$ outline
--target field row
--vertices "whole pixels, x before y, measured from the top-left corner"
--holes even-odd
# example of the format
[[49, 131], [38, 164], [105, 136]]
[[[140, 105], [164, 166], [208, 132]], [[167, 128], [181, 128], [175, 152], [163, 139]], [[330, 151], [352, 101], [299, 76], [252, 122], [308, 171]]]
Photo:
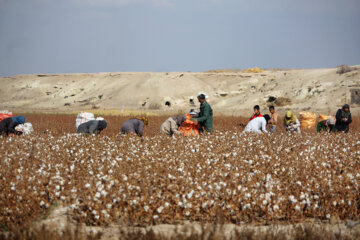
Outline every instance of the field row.
[[[60, 134], [61, 129], [49, 133], [37, 132], [32, 135], [9, 138], [0, 137], [0, 224], [24, 224], [47, 212], [50, 207], [56, 203], [61, 203], [71, 208], [72, 215], [76, 220], [92, 225], [103, 225], [118, 221], [136, 224], [176, 223], [185, 220], [212, 222], [222, 220], [235, 223], [257, 221], [300, 220], [308, 217], [326, 219], [333, 217], [344, 219], [357, 219], [360, 213], [360, 196], [359, 192], [360, 174], [360, 133], [342, 134], [326, 134], [304, 133], [300, 135], [288, 135], [281, 133], [270, 135], [243, 135], [240, 131], [223, 129], [210, 136], [203, 136], [199, 138], [181, 138], [173, 139], [155, 134], [155, 128], [150, 125], [148, 135], [142, 143], [138, 137], [128, 136], [121, 138], [114, 134], [106, 134], [99, 136], [80, 136], [68, 133]], [[61, 120], [55, 123], [61, 125]]]

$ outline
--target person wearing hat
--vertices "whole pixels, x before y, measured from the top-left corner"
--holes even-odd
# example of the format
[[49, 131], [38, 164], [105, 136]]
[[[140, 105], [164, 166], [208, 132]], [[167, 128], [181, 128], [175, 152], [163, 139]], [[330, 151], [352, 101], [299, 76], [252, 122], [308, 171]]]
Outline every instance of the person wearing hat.
[[6, 134], [4, 135], [8, 136], [13, 134], [17, 134], [18, 135], [22, 133], [20, 132], [15, 130], [15, 127], [19, 125], [20, 124], [24, 124], [26, 120], [24, 116], [20, 116], [16, 117], [11, 117], [3, 119], [0, 123], [0, 135]]
[[191, 119], [197, 115], [197, 114], [196, 110], [193, 109], [192, 108], [188, 114], [186, 114], [186, 119], [179, 128], [179, 132], [180, 132], [182, 136], [198, 136], [199, 134], [199, 129], [200, 125], [199, 124], [195, 124]]
[[331, 115], [330, 118], [326, 120], [320, 121], [317, 126], [317, 132], [320, 133], [321, 131], [325, 131], [326, 133], [326, 131], [331, 132], [334, 130], [335, 120]]
[[284, 118], [284, 127], [285, 127], [287, 132], [292, 132], [301, 133], [300, 125], [300, 121], [297, 118], [295, 114], [291, 111], [287, 111]]
[[80, 124], [77, 130], [77, 133], [94, 134], [98, 135], [103, 130], [107, 127], [107, 124], [105, 120], [90, 120], [90, 121]]
[[268, 133], [266, 129], [266, 127], [270, 119], [271, 119], [269, 115], [267, 114], [266, 114], [262, 117], [257, 117], [251, 120], [246, 126], [244, 130], [244, 132], [262, 133]]
[[200, 103], [200, 112], [194, 116], [195, 117], [191, 120], [193, 121], [195, 125], [200, 124], [200, 128], [199, 131], [200, 135], [205, 129], [208, 133], [211, 133], [213, 130], [213, 112], [211, 107], [207, 101], [206, 102], [206, 97], [204, 94], [200, 94], [197, 98]]
[[335, 131], [345, 132], [345, 133], [349, 132], [349, 125], [352, 121], [351, 113], [350, 110], [350, 106], [347, 104], [345, 104], [342, 108], [337, 111], [336, 116]]
[[123, 124], [121, 128], [121, 134], [125, 135], [130, 133], [134, 133], [141, 137], [143, 141], [143, 129], [145, 125], [148, 125], [148, 118], [146, 117], [142, 117], [140, 118], [134, 118], [130, 119], [123, 123]]
[[168, 118], [161, 126], [160, 128], [160, 132], [165, 134], [169, 136], [178, 135], [180, 135], [181, 134], [179, 130], [178, 129], [186, 120], [186, 116], [183, 114], [177, 116]]

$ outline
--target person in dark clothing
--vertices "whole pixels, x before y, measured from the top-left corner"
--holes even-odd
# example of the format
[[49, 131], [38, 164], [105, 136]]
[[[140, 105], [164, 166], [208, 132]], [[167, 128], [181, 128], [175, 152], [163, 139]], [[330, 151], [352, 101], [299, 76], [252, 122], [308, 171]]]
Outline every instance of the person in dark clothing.
[[95, 134], [101, 134], [99, 133], [107, 127], [107, 125], [106, 121], [102, 120], [93, 120], [80, 124], [77, 130], [77, 133]]
[[352, 121], [351, 113], [350, 110], [350, 106], [347, 104], [345, 104], [342, 108], [337, 111], [336, 116], [335, 131], [345, 132], [345, 133], [349, 132], [349, 125]]
[[213, 130], [213, 112], [211, 107], [207, 101], [206, 102], [206, 98], [204, 94], [200, 94], [198, 97], [198, 101], [200, 102], [200, 112], [197, 114], [195, 116], [192, 120], [195, 124], [195, 125], [200, 124], [199, 132], [201, 133], [205, 130], [209, 133], [211, 133]]
[[6, 134], [4, 135], [8, 136], [10, 134], [16, 134], [18, 135], [22, 133], [20, 132], [15, 130], [15, 127], [20, 124], [24, 124], [26, 120], [24, 116], [19, 116], [17, 117], [12, 117], [4, 119], [0, 122], [0, 135]]
[[131, 133], [134, 133], [143, 138], [143, 129], [145, 125], [148, 125], [148, 119], [145, 117], [143, 117], [139, 119], [137, 118], [130, 119], [123, 123], [122, 127], [121, 128], [121, 134], [125, 134], [124, 135]]

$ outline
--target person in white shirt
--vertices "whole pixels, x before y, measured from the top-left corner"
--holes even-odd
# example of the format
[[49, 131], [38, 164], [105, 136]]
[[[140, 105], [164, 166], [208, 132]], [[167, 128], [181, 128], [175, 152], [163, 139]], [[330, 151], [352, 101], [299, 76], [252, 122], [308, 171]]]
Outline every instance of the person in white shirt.
[[247, 125], [244, 130], [244, 132], [264, 133], [268, 133], [267, 129], [266, 131], [266, 126], [269, 120], [270, 120], [270, 116], [267, 114], [266, 114], [262, 117], [258, 117], [251, 120]]

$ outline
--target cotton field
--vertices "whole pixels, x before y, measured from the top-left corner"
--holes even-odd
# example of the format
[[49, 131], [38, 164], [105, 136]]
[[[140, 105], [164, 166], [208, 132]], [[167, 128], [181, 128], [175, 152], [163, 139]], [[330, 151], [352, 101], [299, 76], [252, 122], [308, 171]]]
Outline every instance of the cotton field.
[[84, 136], [71, 133], [37, 132], [28, 136], [0, 138], [0, 224], [24, 224], [38, 218], [56, 204], [68, 206], [70, 215], [76, 220], [91, 225], [104, 225], [121, 221], [129, 224], [146, 225], [164, 223], [179, 223], [187, 220], [207, 222], [222, 221], [232, 223], [284, 221], [297, 221], [307, 218], [330, 219], [334, 217], [342, 219], [357, 219], [360, 214], [360, 134], [357, 130], [350, 134], [326, 134], [304, 133], [300, 135], [288, 135], [282, 132], [270, 135], [242, 135], [240, 129], [234, 128], [230, 130], [216, 130], [213, 135], [196, 138], [171, 138], [154, 134], [146, 137], [143, 142], [136, 136], [121, 137], [116, 133], [97, 136]]

